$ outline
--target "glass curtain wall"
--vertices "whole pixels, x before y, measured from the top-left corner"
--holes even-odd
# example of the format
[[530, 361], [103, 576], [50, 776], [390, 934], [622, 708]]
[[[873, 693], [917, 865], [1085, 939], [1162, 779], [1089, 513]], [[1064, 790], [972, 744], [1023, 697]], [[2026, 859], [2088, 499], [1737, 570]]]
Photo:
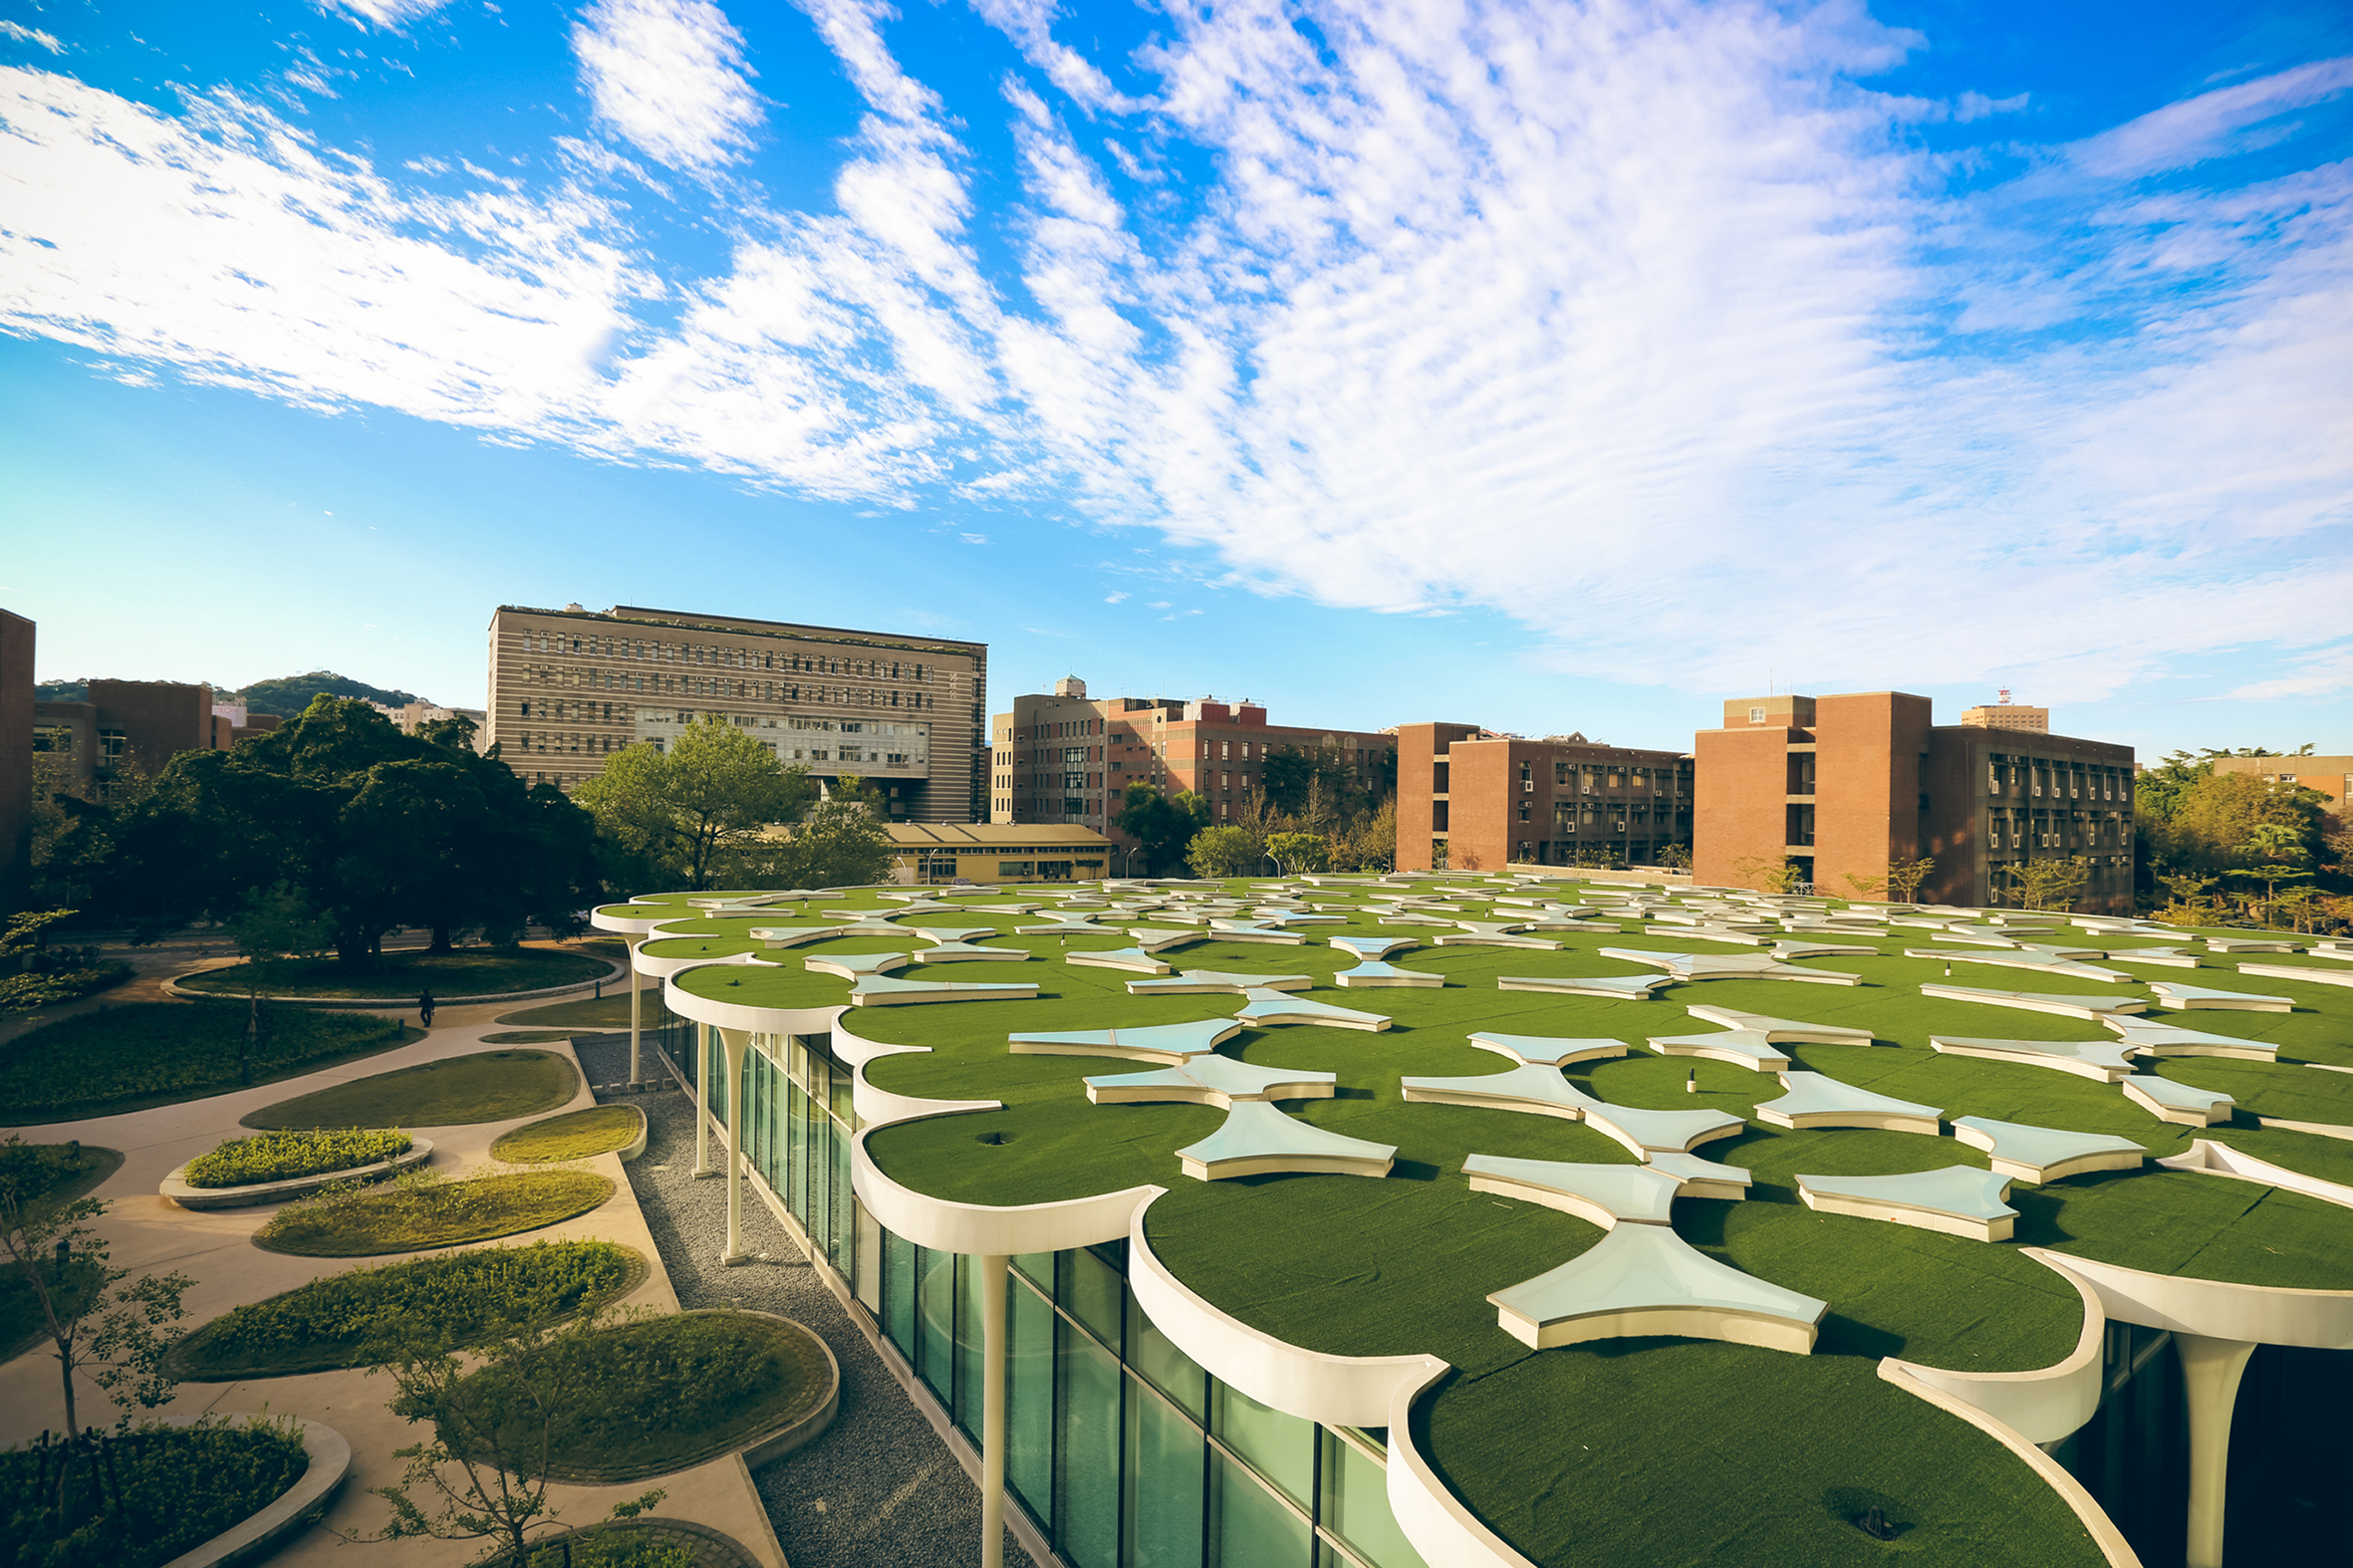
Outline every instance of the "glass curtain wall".
[[[1327, 1428], [1265, 1408], [1209, 1376], [1157, 1330], [1128, 1289], [1125, 1243], [1014, 1258], [1009, 1272], [1006, 1460], [1008, 1489], [1067, 1561], [1079, 1568], [1425, 1568], [1393, 1519], [1385, 1493], [1385, 1433]], [[921, 1248], [878, 1225], [856, 1202], [850, 1179], [854, 1118], [850, 1069], [832, 1058], [829, 1035], [752, 1035], [743, 1070], [745, 1152], [750, 1173], [781, 1201], [893, 1345], [975, 1444], [981, 1418], [981, 1273], [970, 1257]], [[707, 1076], [709, 1111], [723, 1133], [730, 1090], [718, 1031], [704, 1025], [688, 1071]]]

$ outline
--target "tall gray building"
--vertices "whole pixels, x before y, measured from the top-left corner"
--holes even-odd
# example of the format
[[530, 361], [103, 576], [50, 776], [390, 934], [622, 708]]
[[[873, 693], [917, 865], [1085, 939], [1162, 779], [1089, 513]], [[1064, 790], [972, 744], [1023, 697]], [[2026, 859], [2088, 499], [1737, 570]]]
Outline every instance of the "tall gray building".
[[488, 741], [527, 780], [571, 788], [602, 770], [604, 756], [642, 740], [664, 745], [700, 713], [719, 713], [823, 781], [854, 773], [883, 788], [896, 820], [962, 824], [986, 817], [986, 644], [626, 606], [596, 613], [572, 604], [557, 611], [502, 605], [489, 626]]

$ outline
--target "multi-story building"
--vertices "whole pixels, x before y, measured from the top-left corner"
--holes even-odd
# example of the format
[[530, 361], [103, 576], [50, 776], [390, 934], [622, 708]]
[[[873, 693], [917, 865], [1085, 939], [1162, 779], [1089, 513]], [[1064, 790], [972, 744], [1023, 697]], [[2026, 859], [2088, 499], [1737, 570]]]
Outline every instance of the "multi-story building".
[[1536, 740], [1498, 734], [1465, 724], [1429, 723], [1399, 726], [1398, 732], [1398, 865], [1399, 870], [1497, 869], [1509, 864], [1620, 866], [1654, 864], [1671, 845], [1688, 842], [1692, 833], [1693, 760], [1682, 753], [1609, 746], [1573, 733]]
[[1090, 699], [1083, 680], [1073, 675], [1056, 682], [1053, 692], [1016, 697], [1012, 710], [993, 715], [989, 813], [992, 823], [1078, 823], [1127, 843], [1113, 822], [1129, 785], [1147, 782], [1167, 793], [1193, 792], [1209, 803], [1214, 823], [1248, 813], [1253, 795], [1263, 790], [1267, 757], [1284, 750], [1335, 754], [1361, 786], [1377, 794], [1388, 791], [1393, 737], [1386, 733], [1271, 725], [1265, 707], [1249, 702], [1129, 697]]
[[1985, 907], [2017, 903], [2010, 869], [2030, 859], [2083, 857], [2090, 867], [2077, 907], [2090, 912], [2130, 913], [2133, 895], [2132, 748], [2112, 743], [1976, 725], [1935, 726], [1930, 698], [1899, 691], [1813, 696], [1782, 695], [1725, 702], [1723, 727], [1696, 736], [1698, 789], [1693, 876], [1701, 884], [1740, 885], [1743, 865], [1788, 859], [1809, 885], [1841, 895], [1884, 876], [1890, 865], [1931, 857], [1936, 865], [1916, 896], [1925, 903]]
[[845, 774], [865, 778], [883, 790], [896, 819], [934, 822], [971, 822], [985, 811], [986, 749], [984, 743], [986, 644], [624, 606], [597, 613], [573, 604], [557, 611], [500, 606], [489, 627], [489, 702], [485, 741], [527, 780], [570, 789], [601, 771], [605, 756], [638, 742], [665, 745], [700, 714], [720, 713], [774, 750], [784, 763], [804, 766], [825, 786]]
[[403, 734], [413, 734], [421, 724], [462, 717], [474, 723], [474, 747], [478, 752], [486, 749], [487, 714], [485, 710], [447, 707], [417, 699], [397, 707], [372, 702], [373, 707], [385, 716]]
[[2330, 797], [2327, 809], [2340, 816], [2353, 815], [2353, 755], [2286, 755], [2262, 757], [2221, 757], [2213, 759], [2217, 773], [2243, 773], [2274, 784], [2304, 786]]
[[225, 750], [248, 734], [276, 726], [274, 717], [238, 723], [242, 710], [215, 703], [210, 686], [175, 682], [93, 679], [86, 682], [82, 701], [46, 701], [33, 703], [30, 752], [59, 788], [103, 790], [122, 771], [155, 774], [175, 755], [189, 750]]
[[1997, 703], [1970, 707], [1962, 712], [1959, 723], [1964, 726], [2046, 733], [2050, 730], [2049, 708], [2011, 703], [2008, 689], [2000, 690]]

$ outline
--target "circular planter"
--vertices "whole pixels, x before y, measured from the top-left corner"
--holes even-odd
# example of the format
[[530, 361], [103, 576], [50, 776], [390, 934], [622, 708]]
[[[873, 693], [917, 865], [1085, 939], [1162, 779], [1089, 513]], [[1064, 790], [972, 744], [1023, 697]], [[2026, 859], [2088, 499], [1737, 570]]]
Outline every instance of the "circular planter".
[[[285, 1492], [254, 1515], [198, 1547], [170, 1561], [164, 1568], [219, 1568], [259, 1561], [312, 1523], [349, 1470], [353, 1451], [348, 1440], [333, 1429], [316, 1422], [303, 1421], [301, 1434], [309, 1461], [303, 1475]], [[162, 1417], [171, 1426], [193, 1426], [205, 1417]]]
[[[435, 997], [435, 1010], [455, 1006], [556, 997], [627, 978], [628, 965], [608, 960], [608, 973], [557, 986], [525, 990]], [[259, 1000], [281, 1005], [330, 1008], [414, 1010], [418, 997], [326, 997], [264, 993]], [[248, 999], [235, 994], [183, 988], [181, 982], [213, 970], [193, 970], [173, 976], [161, 983], [165, 994], [191, 1000], [242, 1002]]]
[[[578, 1159], [592, 1159], [604, 1154], [615, 1154], [624, 1164], [633, 1162], [643, 1154], [648, 1144], [649, 1126], [644, 1109], [634, 1106], [611, 1107], [600, 1105], [592, 1110], [620, 1109], [636, 1112], [636, 1133], [625, 1145], [573, 1158]], [[509, 1139], [543, 1124], [535, 1121], [513, 1130], [493, 1143], [490, 1153], [492, 1159], [511, 1165], [534, 1166], [570, 1163], [556, 1160], [520, 1160], [500, 1153], [500, 1145]], [[585, 1114], [585, 1112], [564, 1112], [542, 1121], [552, 1121]]]
[[434, 1149], [430, 1140], [412, 1138], [412, 1148], [400, 1156], [359, 1167], [274, 1181], [223, 1187], [197, 1187], [184, 1180], [187, 1163], [172, 1171], [158, 1183], [159, 1194], [184, 1208], [197, 1211], [224, 1209], [281, 1201], [310, 1195], [335, 1182], [350, 1180], [374, 1180], [428, 1162]]

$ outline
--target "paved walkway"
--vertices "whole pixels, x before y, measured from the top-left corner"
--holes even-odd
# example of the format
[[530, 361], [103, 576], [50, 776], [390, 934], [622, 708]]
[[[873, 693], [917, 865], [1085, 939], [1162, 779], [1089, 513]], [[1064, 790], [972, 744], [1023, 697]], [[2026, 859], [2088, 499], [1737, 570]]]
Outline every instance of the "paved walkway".
[[[96, 1227], [113, 1248], [113, 1262], [141, 1273], [181, 1270], [196, 1281], [184, 1299], [193, 1326], [223, 1311], [374, 1260], [310, 1259], [263, 1251], [247, 1239], [275, 1210], [269, 1206], [208, 1212], [185, 1211], [159, 1197], [155, 1184], [175, 1166], [244, 1131], [237, 1120], [251, 1110], [343, 1081], [478, 1050], [492, 1007], [444, 1013], [427, 1039], [301, 1078], [139, 1112], [16, 1130], [29, 1142], [80, 1141], [124, 1152], [125, 1164], [96, 1192], [111, 1205]], [[388, 1508], [367, 1489], [399, 1480], [402, 1464], [392, 1453], [420, 1435], [384, 1408], [392, 1392], [386, 1379], [351, 1371], [227, 1384], [184, 1383], [166, 1410], [175, 1414], [276, 1412], [315, 1418], [341, 1432], [354, 1444], [354, 1465], [321, 1529], [305, 1532], [270, 1561], [302, 1568], [453, 1568], [476, 1557], [480, 1542], [417, 1542], [365, 1546], [344, 1543], [330, 1530], [363, 1531], [383, 1524]], [[669, 1492], [660, 1512], [716, 1528], [742, 1544], [764, 1568], [784, 1568], [784, 1558], [741, 1457], [729, 1455], [657, 1481]], [[635, 1247], [653, 1262], [651, 1278], [627, 1301], [668, 1310], [678, 1304], [658, 1249], [621, 1162], [610, 1154], [588, 1164], [617, 1182], [616, 1198], [587, 1215], [495, 1245], [546, 1239], [602, 1238]], [[0, 1445], [25, 1440], [62, 1420], [55, 1361], [38, 1347], [0, 1367]], [[489, 1164], [488, 1149], [497, 1136], [535, 1117], [499, 1123], [413, 1130], [436, 1144], [431, 1166], [451, 1175]], [[615, 1486], [558, 1486], [554, 1494], [567, 1520], [589, 1524], [651, 1483]], [[77, 1392], [84, 1419], [106, 1424], [114, 1410], [101, 1390], [86, 1383]], [[568, 1109], [595, 1103], [584, 1086]]]
[[[746, 1245], [767, 1260], [729, 1268], [716, 1261], [724, 1243], [725, 1182], [717, 1178], [695, 1180], [693, 1106], [689, 1095], [675, 1091], [634, 1098], [649, 1112], [650, 1140], [646, 1155], [627, 1169], [637, 1201], [681, 1307], [737, 1305], [790, 1317], [824, 1337], [842, 1367], [841, 1412], [829, 1430], [813, 1442], [752, 1475], [793, 1568], [963, 1568], [980, 1560], [980, 1497], [976, 1486], [764, 1203], [748, 1191], [741, 1205]], [[575, 1046], [593, 1082], [615, 1082], [627, 1076], [627, 1035], [582, 1038]], [[1004, 1561], [1018, 1565], [1031, 1560], [1008, 1531]]]

